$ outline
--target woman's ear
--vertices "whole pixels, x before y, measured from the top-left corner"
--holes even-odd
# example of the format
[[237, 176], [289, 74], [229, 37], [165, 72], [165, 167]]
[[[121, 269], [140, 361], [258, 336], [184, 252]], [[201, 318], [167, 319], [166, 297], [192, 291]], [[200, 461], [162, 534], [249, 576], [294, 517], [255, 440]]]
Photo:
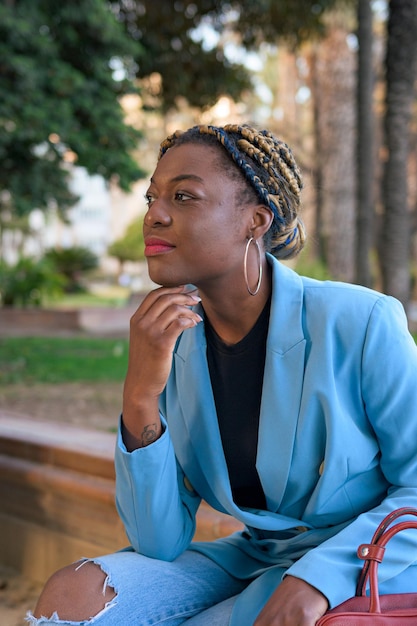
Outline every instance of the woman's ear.
[[258, 240], [262, 238], [269, 229], [272, 223], [273, 219], [273, 214], [270, 209], [263, 205], [258, 205], [253, 207], [253, 211], [250, 230], [251, 234], [254, 238]]

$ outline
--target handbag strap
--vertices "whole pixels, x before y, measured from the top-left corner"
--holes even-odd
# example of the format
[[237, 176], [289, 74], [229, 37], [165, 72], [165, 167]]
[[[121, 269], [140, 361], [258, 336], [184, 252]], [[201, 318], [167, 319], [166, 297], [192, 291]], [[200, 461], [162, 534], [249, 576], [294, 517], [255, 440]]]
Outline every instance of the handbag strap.
[[371, 543], [376, 543], [379, 538], [392, 523], [397, 519], [402, 516], [407, 515], [412, 515], [417, 516], [417, 509], [413, 507], [402, 507], [393, 511], [385, 517], [379, 525], [373, 536]]
[[392, 512], [384, 518], [373, 535], [372, 540], [370, 544], [361, 544], [357, 550], [357, 554], [359, 558], [365, 561], [357, 584], [356, 593], [357, 596], [366, 596], [366, 585], [369, 577], [370, 587], [370, 612], [380, 613], [380, 607], [378, 585], [378, 565], [383, 559], [386, 545], [390, 539], [400, 532], [412, 528], [417, 529], [417, 521], [409, 521], [399, 522], [390, 528], [389, 527], [395, 520], [404, 515], [413, 515], [417, 517], [417, 509], [410, 507], [402, 507]]

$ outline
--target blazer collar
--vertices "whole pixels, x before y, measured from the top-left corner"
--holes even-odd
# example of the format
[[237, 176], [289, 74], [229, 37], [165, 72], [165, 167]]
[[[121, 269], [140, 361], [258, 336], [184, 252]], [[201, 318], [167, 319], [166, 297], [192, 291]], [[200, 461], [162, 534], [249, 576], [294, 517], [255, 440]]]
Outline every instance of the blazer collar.
[[[270, 319], [270, 324], [268, 334], [267, 347], [283, 355], [305, 338], [302, 325], [302, 317], [304, 290], [301, 277], [295, 272], [267, 252], [267, 259], [272, 268], [272, 295]], [[177, 345], [176, 354], [185, 362], [194, 349], [206, 348], [206, 343], [203, 325], [199, 324], [195, 327], [184, 332]], [[201, 307], [197, 307], [197, 310], [203, 317], [204, 313]]]

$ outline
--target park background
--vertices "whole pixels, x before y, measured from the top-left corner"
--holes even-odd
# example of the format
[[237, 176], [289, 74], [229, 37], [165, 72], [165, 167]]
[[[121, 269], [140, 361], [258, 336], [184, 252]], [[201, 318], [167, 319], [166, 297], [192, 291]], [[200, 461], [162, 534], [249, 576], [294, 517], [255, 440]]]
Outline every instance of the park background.
[[[0, 13], [0, 413], [75, 424], [113, 433], [117, 423], [127, 356], [129, 317], [151, 285], [144, 265], [141, 225], [145, 208], [144, 195], [160, 143], [170, 132], [200, 123], [217, 124], [249, 122], [271, 130], [291, 146], [304, 174], [303, 213], [309, 244], [292, 266], [302, 274], [363, 284], [398, 297], [406, 309], [412, 332], [417, 330], [417, 112], [415, 87], [417, 71], [417, 3], [413, 0], [176, 0], [121, 0], [117, 2], [101, 0], [3, 0]], [[21, 623], [15, 611], [32, 599], [28, 588], [6, 574], [0, 582], [0, 622], [6, 626]]]

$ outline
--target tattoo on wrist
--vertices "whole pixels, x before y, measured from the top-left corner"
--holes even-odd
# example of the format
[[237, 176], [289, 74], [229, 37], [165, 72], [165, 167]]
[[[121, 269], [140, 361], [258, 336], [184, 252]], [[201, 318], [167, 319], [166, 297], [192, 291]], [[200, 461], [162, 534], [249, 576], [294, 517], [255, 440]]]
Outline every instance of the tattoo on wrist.
[[142, 436], [142, 445], [145, 446], [155, 441], [158, 437], [158, 432], [157, 425], [158, 424], [154, 423], [152, 424], [146, 425], [143, 431]]

